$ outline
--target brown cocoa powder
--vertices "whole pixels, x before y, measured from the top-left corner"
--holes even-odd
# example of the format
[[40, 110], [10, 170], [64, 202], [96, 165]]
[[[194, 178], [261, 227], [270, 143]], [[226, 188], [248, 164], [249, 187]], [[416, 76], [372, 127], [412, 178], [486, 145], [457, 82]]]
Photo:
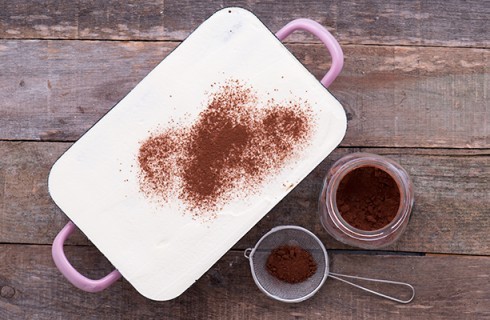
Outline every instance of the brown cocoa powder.
[[147, 193], [157, 195], [166, 201], [168, 201], [173, 189], [175, 188], [175, 180], [173, 175], [178, 164], [179, 144], [179, 133], [176, 131], [168, 130], [165, 133], [150, 137], [141, 146], [139, 152], [138, 160], [141, 169], [145, 176], [140, 180], [144, 181], [142, 188]]
[[400, 191], [394, 179], [386, 172], [378, 168], [372, 167], [360, 167], [350, 172], [344, 176], [339, 184], [336, 195], [337, 207], [341, 215], [346, 222], [357, 229], [368, 231], [378, 230], [389, 224], [393, 220], [397, 213], [400, 206]]
[[258, 186], [271, 174], [275, 174], [303, 147], [311, 133], [312, 125], [311, 111], [307, 104], [290, 101], [286, 103], [277, 103], [271, 99], [263, 107], [259, 104], [257, 94], [252, 88], [237, 80], [229, 80], [220, 85], [214, 85], [217, 90], [209, 94], [207, 106], [199, 115], [198, 119], [191, 127], [171, 128], [151, 136], [141, 144], [138, 159], [141, 171], [140, 178], [141, 190], [150, 197], [156, 196], [165, 202], [175, 197], [183, 201], [194, 216], [208, 215], [216, 211], [228, 201], [240, 195], [248, 195], [254, 193]]
[[298, 246], [283, 245], [272, 250], [266, 262], [266, 268], [269, 273], [280, 280], [290, 283], [298, 283], [304, 281], [317, 272], [317, 264], [312, 255], [304, 249]]

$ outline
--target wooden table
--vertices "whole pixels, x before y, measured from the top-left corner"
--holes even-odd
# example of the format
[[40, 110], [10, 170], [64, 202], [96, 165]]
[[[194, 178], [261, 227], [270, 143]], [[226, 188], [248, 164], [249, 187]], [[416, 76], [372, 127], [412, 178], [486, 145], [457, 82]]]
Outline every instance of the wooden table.
[[[183, 319], [360, 319], [426, 319], [431, 318], [490, 319], [490, 112], [489, 108], [490, 72], [490, 1], [372, 1], [368, 4], [361, 1], [182, 1], [66, 1], [0, 1], [0, 319], [150, 319], [154, 318]], [[68, 220], [51, 200], [47, 188], [47, 175], [54, 161], [113, 106], [194, 29], [216, 10], [229, 5], [237, 5], [252, 10], [273, 32], [294, 18], [309, 17], [328, 27], [340, 42], [345, 54], [345, 69], [329, 89], [345, 107], [349, 120], [347, 134], [341, 145], [194, 285], [179, 298], [165, 303], [145, 299], [124, 279], [105, 291], [95, 294], [84, 293], [67, 282], [55, 267], [51, 257], [51, 242]], [[360, 250], [337, 243], [322, 229], [317, 214], [317, 199], [326, 170], [339, 157], [357, 151], [365, 151], [391, 157], [407, 169], [414, 182], [416, 203], [408, 228], [398, 243], [379, 251]], [[388, 278], [412, 283], [418, 291], [415, 300], [406, 306], [378, 298], [331, 279], [312, 299], [299, 304], [288, 305], [266, 298], [255, 286], [242, 250], [252, 246], [269, 228], [282, 224], [298, 224], [318, 234], [329, 250], [332, 270], [343, 273]], [[94, 279], [112, 270], [109, 263], [82, 234], [78, 233], [70, 239], [66, 252], [75, 266]], [[308, 34], [297, 33], [288, 38], [287, 46], [318, 78], [329, 68], [329, 58], [322, 45]]]

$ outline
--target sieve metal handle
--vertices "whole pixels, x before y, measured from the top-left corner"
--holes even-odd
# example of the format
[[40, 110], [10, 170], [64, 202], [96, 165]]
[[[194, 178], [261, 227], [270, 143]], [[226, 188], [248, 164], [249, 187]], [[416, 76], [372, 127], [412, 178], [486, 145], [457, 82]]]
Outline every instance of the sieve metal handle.
[[[330, 272], [328, 276], [332, 278], [343, 282], [363, 290], [384, 298], [397, 302], [401, 303], [406, 304], [410, 302], [414, 299], [415, 295], [415, 290], [413, 286], [407, 283], [400, 282], [387, 280], [367, 278], [355, 276], [339, 274]], [[364, 287], [344, 279], [343, 278], [357, 279], [362, 280], [374, 282], [385, 283], [404, 286], [409, 287], [412, 292], [412, 296], [407, 300], [403, 300], [390, 296], [384, 294]]]

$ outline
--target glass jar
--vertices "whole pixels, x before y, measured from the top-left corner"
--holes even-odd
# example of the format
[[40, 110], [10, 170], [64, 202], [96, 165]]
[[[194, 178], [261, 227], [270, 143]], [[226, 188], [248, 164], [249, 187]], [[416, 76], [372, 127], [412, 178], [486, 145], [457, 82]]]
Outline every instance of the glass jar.
[[[320, 219], [327, 232], [337, 240], [341, 242], [352, 246], [369, 249], [375, 249], [383, 247], [393, 243], [398, 239], [405, 229], [408, 223], [414, 201], [413, 187], [410, 179], [407, 173], [399, 164], [392, 160], [378, 155], [366, 153], [356, 153], [345, 156], [340, 159], [330, 168], [325, 179], [319, 201], [319, 207]], [[373, 167], [381, 170], [389, 174], [396, 183], [400, 194], [400, 204], [397, 212], [393, 220], [383, 227], [379, 229], [370, 231], [362, 230], [352, 226], [342, 217], [337, 206], [337, 191], [342, 180], [347, 174], [361, 167]]]

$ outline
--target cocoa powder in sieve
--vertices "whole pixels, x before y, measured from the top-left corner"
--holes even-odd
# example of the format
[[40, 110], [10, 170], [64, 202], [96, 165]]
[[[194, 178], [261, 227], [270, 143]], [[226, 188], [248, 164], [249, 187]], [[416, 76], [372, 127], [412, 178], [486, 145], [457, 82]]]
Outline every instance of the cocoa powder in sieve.
[[229, 80], [217, 87], [216, 91], [210, 93], [206, 108], [200, 113], [196, 122], [190, 127], [171, 128], [151, 136], [141, 144], [138, 159], [141, 171], [140, 180], [141, 190], [149, 196], [155, 196], [164, 201], [168, 201], [173, 197], [180, 199], [187, 205], [193, 215], [198, 216], [215, 212], [228, 201], [237, 197], [254, 193], [259, 185], [271, 174], [277, 173], [303, 146], [311, 132], [312, 120], [310, 108], [305, 102], [301, 103], [290, 101], [286, 103], [277, 103], [273, 99], [266, 101], [265, 106], [260, 104], [256, 92], [250, 87], [237, 80]]
[[296, 283], [303, 282], [317, 272], [317, 264], [312, 255], [304, 249], [298, 246], [283, 245], [272, 250], [266, 262], [266, 268], [270, 274], [279, 279], [288, 283]]
[[395, 217], [400, 206], [400, 191], [394, 179], [385, 171], [375, 167], [370, 167], [366, 166], [355, 169], [344, 176], [339, 184], [336, 195], [337, 207], [341, 215], [346, 222], [355, 228], [367, 231], [372, 231], [382, 228], [390, 223]]

